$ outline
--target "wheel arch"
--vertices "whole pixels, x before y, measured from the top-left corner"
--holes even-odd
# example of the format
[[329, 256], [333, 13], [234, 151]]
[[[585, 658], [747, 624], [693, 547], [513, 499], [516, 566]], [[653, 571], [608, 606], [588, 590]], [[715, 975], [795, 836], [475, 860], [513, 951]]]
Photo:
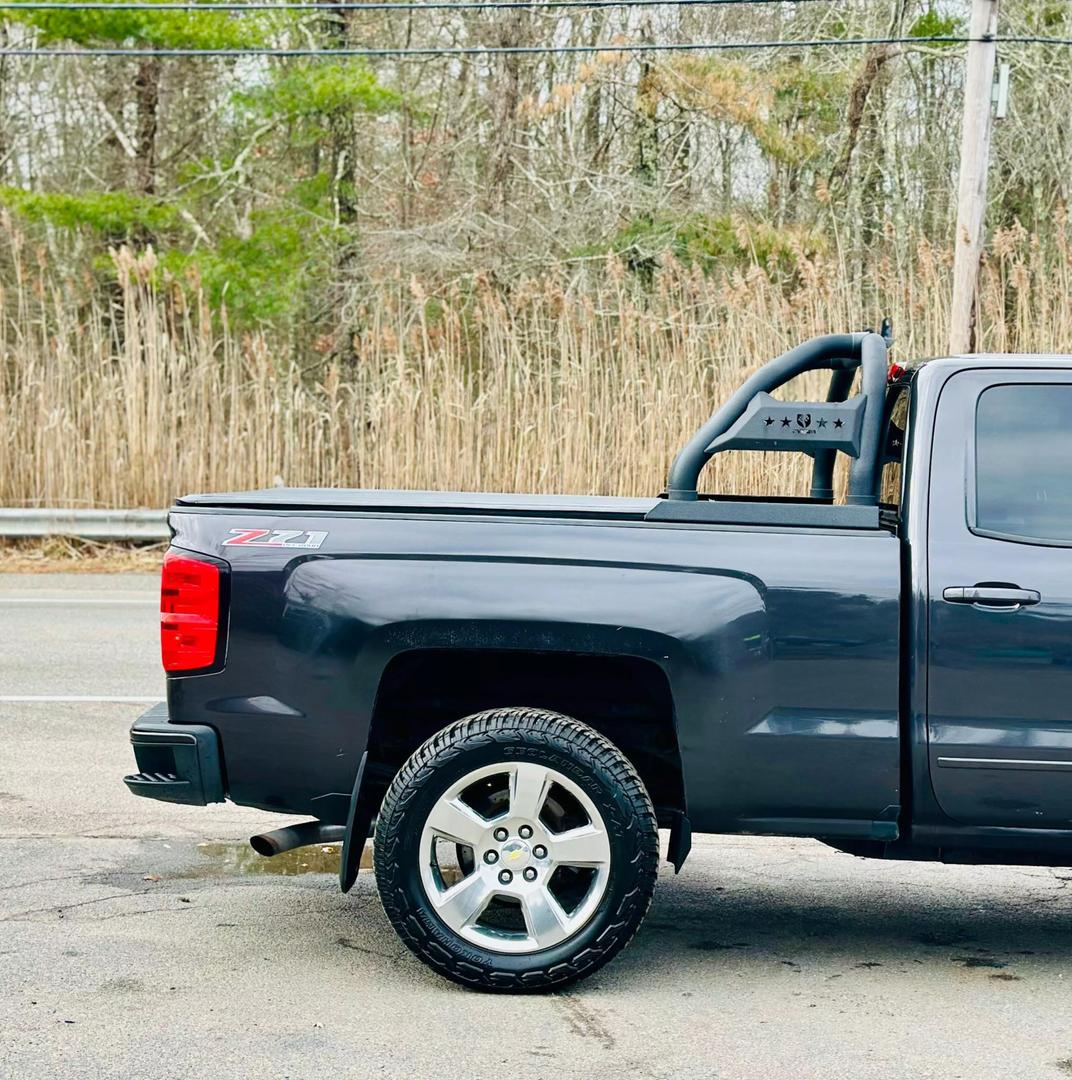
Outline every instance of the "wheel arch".
[[671, 824], [675, 815], [686, 814], [686, 797], [672, 690], [666, 671], [651, 658], [628, 654], [583, 654], [533, 649], [421, 647], [394, 655], [382, 671], [372, 713], [366, 749], [363, 800], [377, 806], [398, 769], [421, 744], [455, 720], [496, 707], [525, 706], [562, 713], [590, 726], [611, 741], [633, 764], [649, 793], [663, 824]]

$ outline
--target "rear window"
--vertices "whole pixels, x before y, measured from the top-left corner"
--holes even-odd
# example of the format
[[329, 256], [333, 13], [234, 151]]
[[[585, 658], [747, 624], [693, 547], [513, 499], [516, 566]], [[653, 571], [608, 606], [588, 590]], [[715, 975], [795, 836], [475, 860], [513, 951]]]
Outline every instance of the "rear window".
[[909, 409], [910, 391], [906, 384], [892, 390], [886, 404], [887, 415], [880, 496], [880, 502], [884, 508], [896, 510], [900, 507], [903, 487], [903, 461], [906, 444]]
[[985, 390], [979, 398], [976, 416], [976, 490], [975, 531], [997, 537], [1072, 544], [1072, 384], [999, 385]]

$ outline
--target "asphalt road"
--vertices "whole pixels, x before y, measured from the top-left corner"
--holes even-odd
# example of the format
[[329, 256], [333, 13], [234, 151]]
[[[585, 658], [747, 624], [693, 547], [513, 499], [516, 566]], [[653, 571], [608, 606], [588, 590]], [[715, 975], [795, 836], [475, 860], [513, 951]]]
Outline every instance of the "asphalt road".
[[663, 875], [647, 922], [635, 942], [614, 964], [575, 990], [544, 997], [487, 997], [457, 988], [426, 971], [397, 941], [380, 908], [370, 874], [345, 898], [330, 871], [335, 853], [308, 849], [274, 874], [244, 847], [244, 837], [277, 819], [231, 806], [184, 809], [129, 797], [120, 779], [131, 763], [126, 729], [141, 707], [135, 700], [53, 700], [154, 698], [162, 686], [156, 658], [155, 580], [144, 577], [0, 577], [0, 1077], [358, 1077], [557, 1078], [726, 1078], [730, 1080], [957, 1077], [974, 1079], [1072, 1077], [1072, 871], [868, 863], [803, 840], [700, 837], [681, 876]]

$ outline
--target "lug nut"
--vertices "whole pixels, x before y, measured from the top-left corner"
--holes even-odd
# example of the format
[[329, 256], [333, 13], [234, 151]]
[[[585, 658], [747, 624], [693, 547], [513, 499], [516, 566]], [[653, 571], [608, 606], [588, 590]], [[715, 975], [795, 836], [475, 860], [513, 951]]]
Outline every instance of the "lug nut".
[[513, 875], [511, 871], [507, 869], [500, 870], [498, 877], [501, 884], [509, 884], [512, 880]]
[[547, 855], [547, 850], [545, 846], [541, 845], [536, 845], [533, 849], [533, 854], [536, 858], [541, 859], [545, 858]]
[[502, 842], [508, 838], [509, 834], [507, 829], [503, 827], [500, 827], [494, 830], [494, 837], [497, 841]]
[[536, 880], [537, 874], [536, 868], [528, 867], [523, 872], [524, 879], [530, 882]]
[[493, 850], [488, 850], [484, 856], [484, 861], [489, 864], [493, 864], [497, 862], [499, 857], [498, 853]]
[[530, 838], [533, 834], [533, 830], [531, 826], [527, 825], [522, 825], [519, 829], [519, 834], [521, 838], [526, 839]]

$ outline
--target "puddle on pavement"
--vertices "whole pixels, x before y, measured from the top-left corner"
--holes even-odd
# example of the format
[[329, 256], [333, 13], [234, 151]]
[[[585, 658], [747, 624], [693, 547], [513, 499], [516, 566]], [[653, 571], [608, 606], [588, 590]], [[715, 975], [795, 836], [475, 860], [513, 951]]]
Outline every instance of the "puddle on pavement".
[[[255, 876], [293, 876], [321, 873], [338, 875], [341, 853], [341, 844], [319, 845], [297, 848], [272, 857], [264, 857], [255, 852], [245, 840], [224, 842], [206, 842], [197, 845], [197, 852], [204, 862], [173, 876], [187, 878], [203, 878], [224, 875]], [[372, 868], [371, 846], [366, 845], [361, 861], [361, 869]]]

